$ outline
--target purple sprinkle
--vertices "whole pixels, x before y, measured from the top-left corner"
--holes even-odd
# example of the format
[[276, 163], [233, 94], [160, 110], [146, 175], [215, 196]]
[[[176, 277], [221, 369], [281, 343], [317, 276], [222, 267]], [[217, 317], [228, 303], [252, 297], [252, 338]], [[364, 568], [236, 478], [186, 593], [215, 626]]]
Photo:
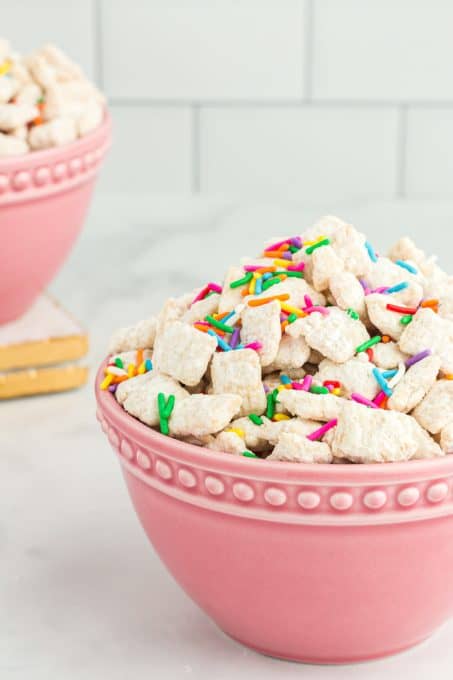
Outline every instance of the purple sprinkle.
[[240, 339], [240, 328], [235, 328], [235, 329], [232, 334], [230, 341], [230, 345], [231, 349], [235, 349], [239, 343]]
[[358, 279], [363, 289], [365, 290], [369, 289], [367, 282], [362, 278], [360, 278]]
[[283, 314], [280, 314], [280, 322], [284, 322], [287, 318], [288, 317], [284, 315], [286, 314], [281, 313]]
[[268, 393], [270, 391], [270, 387], [267, 384], [263, 383], [263, 385], [265, 393]]
[[291, 238], [291, 244], [296, 247], [299, 248], [303, 247], [302, 246], [302, 241], [300, 237], [298, 236]]
[[289, 251], [285, 251], [282, 255], [282, 257], [283, 259], [292, 261], [292, 253]]
[[432, 353], [430, 349], [426, 349], [414, 355], [405, 361], [405, 367], [408, 368], [418, 362], [427, 357], [431, 355]]
[[110, 392], [114, 394], [116, 392], [118, 385], [119, 384], [112, 384], [114, 385], [109, 385], [108, 389]]

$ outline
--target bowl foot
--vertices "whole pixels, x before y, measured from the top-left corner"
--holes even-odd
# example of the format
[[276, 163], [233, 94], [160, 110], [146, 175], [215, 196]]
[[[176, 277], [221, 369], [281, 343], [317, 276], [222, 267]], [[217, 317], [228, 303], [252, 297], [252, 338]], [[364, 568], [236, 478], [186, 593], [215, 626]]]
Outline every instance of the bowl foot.
[[347, 654], [344, 656], [334, 656], [312, 657], [308, 654], [303, 653], [299, 656], [280, 651], [261, 648], [238, 638], [225, 631], [221, 631], [236, 642], [258, 653], [275, 659], [305, 664], [318, 665], [342, 665], [372, 661], [402, 653], [424, 642], [430, 638], [430, 635], [401, 646], [387, 650], [372, 652], [366, 652], [354, 654]]

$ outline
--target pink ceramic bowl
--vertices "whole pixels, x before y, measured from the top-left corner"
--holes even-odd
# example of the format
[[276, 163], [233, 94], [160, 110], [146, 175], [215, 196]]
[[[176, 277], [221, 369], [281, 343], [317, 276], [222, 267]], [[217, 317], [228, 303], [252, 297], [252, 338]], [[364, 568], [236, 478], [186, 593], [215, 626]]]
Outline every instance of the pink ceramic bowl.
[[272, 463], [214, 452], [159, 435], [126, 413], [110, 393], [98, 390], [104, 364], [97, 376], [98, 419], [118, 457], [137, 514], [153, 546], [181, 587], [227, 634], [246, 645], [268, 655], [306, 662], [337, 663], [375, 658], [400, 651], [426, 638], [453, 613], [453, 457], [386, 465], [304, 465]]
[[107, 112], [103, 123], [91, 133], [73, 143], [52, 149], [9, 158], [0, 158], [0, 324], [9, 321], [23, 314], [54, 276], [69, 252], [84, 222], [95, 182], [101, 163], [110, 143], [111, 129], [110, 117]]

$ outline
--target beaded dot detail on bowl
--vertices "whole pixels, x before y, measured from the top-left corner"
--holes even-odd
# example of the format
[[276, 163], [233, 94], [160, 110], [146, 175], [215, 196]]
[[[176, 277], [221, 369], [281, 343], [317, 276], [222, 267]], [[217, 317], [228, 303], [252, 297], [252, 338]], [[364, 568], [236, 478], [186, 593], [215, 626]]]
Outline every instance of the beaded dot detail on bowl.
[[404, 507], [408, 507], [413, 505], [420, 499], [420, 494], [419, 490], [415, 487], [407, 487], [399, 492], [398, 497], [398, 501], [400, 505]]
[[134, 459], [133, 458], [133, 450], [131, 446], [127, 440], [122, 440], [120, 448], [121, 452], [124, 456], [130, 460]]
[[233, 485], [233, 493], [236, 498], [241, 501], [246, 502], [252, 501], [255, 495], [253, 488], [247, 484], [243, 483], [244, 482], [240, 482]]
[[108, 431], [108, 438], [110, 442], [114, 448], [118, 448], [119, 444], [119, 438], [117, 434], [113, 428], [109, 428]]
[[447, 497], [449, 490], [447, 483], [443, 482], [439, 482], [430, 486], [427, 492], [427, 497], [429, 501], [433, 503], [437, 503], [443, 501]]
[[373, 510], [377, 510], [383, 507], [387, 501], [387, 496], [385, 492], [381, 490], [375, 490], [366, 493], [363, 500], [364, 504], [368, 509]]
[[189, 470], [181, 468], [178, 472], [178, 476], [180, 483], [184, 486], [188, 488], [193, 488], [196, 484], [196, 478]]
[[264, 497], [267, 503], [271, 505], [276, 507], [284, 505], [287, 500], [286, 494], [283, 490], [273, 487], [269, 487], [271, 488], [266, 489], [264, 493]]
[[150, 459], [149, 458], [147, 454], [142, 451], [138, 450], [140, 451], [137, 451], [137, 462], [140, 467], [145, 470], [150, 469], [151, 465]]
[[225, 487], [222, 481], [217, 478], [208, 475], [205, 479], [205, 486], [208, 492], [213, 495], [220, 495], [225, 492]]
[[165, 480], [169, 480], [172, 476], [172, 471], [169, 465], [166, 463], [162, 461], [157, 461], [156, 466], [156, 471], [159, 476], [163, 479]]
[[298, 503], [303, 509], [308, 510], [312, 510], [319, 506], [321, 500], [320, 496], [316, 492], [310, 491], [304, 491], [299, 493], [298, 498]]
[[346, 492], [337, 492], [332, 495], [330, 499], [330, 504], [335, 510], [342, 511], [348, 510], [353, 504], [353, 498], [351, 494]]

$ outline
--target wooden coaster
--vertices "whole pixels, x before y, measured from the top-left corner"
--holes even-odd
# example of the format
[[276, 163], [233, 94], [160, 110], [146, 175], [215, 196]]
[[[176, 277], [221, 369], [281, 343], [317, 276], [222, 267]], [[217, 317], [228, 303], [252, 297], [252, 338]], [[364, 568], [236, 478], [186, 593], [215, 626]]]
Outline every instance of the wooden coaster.
[[43, 294], [23, 317], [0, 327], [0, 399], [67, 390], [83, 385], [88, 379], [88, 368], [77, 361], [88, 352], [88, 336], [76, 321], [49, 296]]

